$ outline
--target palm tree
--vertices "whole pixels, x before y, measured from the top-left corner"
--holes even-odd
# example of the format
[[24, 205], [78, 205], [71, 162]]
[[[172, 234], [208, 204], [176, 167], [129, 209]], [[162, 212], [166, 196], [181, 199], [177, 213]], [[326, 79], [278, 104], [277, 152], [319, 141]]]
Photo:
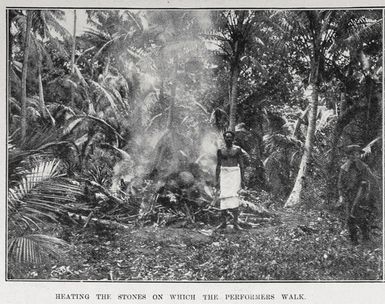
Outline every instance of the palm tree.
[[[375, 95], [379, 88], [380, 81], [377, 80], [377, 85], [372, 86], [376, 81], [382, 68], [380, 64], [378, 54], [381, 54], [382, 36], [382, 15], [380, 11], [348, 11], [343, 14], [343, 19], [340, 23], [340, 29], [336, 34], [336, 38], [333, 47], [333, 60], [328, 70], [329, 74], [335, 76], [338, 80], [340, 84], [340, 90], [339, 111], [337, 120], [333, 130], [326, 170], [328, 176], [327, 185], [327, 200], [329, 205], [333, 202], [336, 192], [335, 186], [337, 178], [337, 155], [338, 145], [344, 130], [360, 113], [366, 112], [366, 124], [365, 142], [369, 141], [375, 137], [380, 126], [375, 108], [376, 108]], [[365, 77], [366, 80], [361, 83], [359, 77]]]
[[[139, 13], [133, 12], [129, 10], [87, 10], [87, 21], [91, 27], [82, 34], [81, 40], [95, 47], [92, 51], [92, 56], [89, 63], [91, 71], [90, 72], [92, 79], [97, 80], [99, 76], [107, 77], [112, 61], [117, 69], [122, 73], [121, 66], [126, 67], [125, 63], [128, 53], [133, 53], [129, 50], [137, 47], [141, 47], [143, 43], [142, 35], [145, 27]], [[95, 76], [95, 65], [98, 60], [104, 62], [104, 72]]]
[[30, 51], [30, 33], [32, 26], [32, 12], [28, 10], [27, 15], [26, 26], [24, 34], [25, 35], [24, 46], [23, 66], [22, 70], [21, 95], [21, 139], [24, 140], [26, 136], [27, 124], [27, 81], [28, 63], [28, 59]]
[[207, 36], [208, 38], [218, 40], [221, 51], [221, 56], [229, 63], [230, 79], [229, 88], [230, 86], [229, 99], [230, 108], [229, 115], [229, 129], [234, 130], [236, 125], [237, 117], [238, 89], [239, 77], [242, 70], [243, 58], [246, 51], [256, 45], [260, 47], [264, 45], [260, 37], [261, 33], [258, 29], [257, 24], [261, 24], [264, 19], [265, 21], [264, 14], [260, 12], [247, 10], [237, 11], [229, 10], [231, 11], [222, 11], [214, 14], [214, 22], [217, 24], [218, 32]]
[[[41, 81], [41, 68], [43, 57], [49, 58], [49, 54], [45, 50], [44, 43], [44, 39], [49, 38], [52, 43], [56, 46], [59, 51], [65, 52], [65, 50], [55, 37], [50, 34], [50, 30], [53, 29], [65, 38], [69, 35], [62, 25], [56, 20], [62, 18], [64, 13], [60, 11], [32, 10], [26, 10], [26, 16], [18, 14], [17, 18], [13, 18], [13, 24], [14, 26], [24, 38], [23, 53], [23, 60], [21, 82], [21, 138], [25, 140], [27, 125], [27, 79], [29, 58], [33, 51], [37, 58], [37, 64], [39, 88], [39, 99], [40, 99], [42, 115], [45, 116], [47, 111], [44, 104], [44, 98], [43, 89]], [[23, 31], [19, 30], [24, 27]]]
[[[71, 73], [73, 76], [75, 69], [75, 62], [76, 44], [76, 21], [77, 19], [76, 10], [73, 10], [74, 17], [73, 22], [73, 27], [72, 44], [71, 63]], [[71, 88], [71, 98], [70, 105], [73, 109], [74, 107], [74, 97], [75, 99], [74, 89], [72, 85]]]
[[295, 43], [293, 46], [303, 55], [303, 59], [307, 59], [308, 65], [308, 88], [310, 92], [309, 111], [309, 121], [303, 155], [294, 187], [289, 197], [286, 202], [285, 206], [290, 207], [301, 203], [303, 190], [305, 186], [308, 172], [308, 166], [311, 159], [312, 151], [314, 143], [314, 136], [318, 103], [318, 98], [320, 86], [326, 79], [324, 71], [328, 61], [337, 59], [332, 57], [335, 45], [340, 37], [346, 26], [361, 18], [348, 12], [318, 10], [320, 11], [286, 11], [273, 14], [273, 17], [278, 16], [282, 18], [280, 23], [284, 29], [289, 35], [287, 38]]
[[318, 99], [320, 80], [321, 61], [324, 57], [328, 42], [324, 37], [329, 37], [334, 13], [333, 11], [302, 11], [298, 12], [284, 12], [284, 16], [285, 24], [289, 25], [291, 35], [294, 35], [298, 44], [298, 48], [309, 61], [309, 88], [310, 92], [309, 111], [309, 120], [303, 154], [294, 186], [290, 195], [285, 204], [285, 207], [291, 207], [301, 203], [302, 195], [305, 185], [308, 172], [308, 166], [311, 158], [314, 141], [314, 136], [318, 103]]

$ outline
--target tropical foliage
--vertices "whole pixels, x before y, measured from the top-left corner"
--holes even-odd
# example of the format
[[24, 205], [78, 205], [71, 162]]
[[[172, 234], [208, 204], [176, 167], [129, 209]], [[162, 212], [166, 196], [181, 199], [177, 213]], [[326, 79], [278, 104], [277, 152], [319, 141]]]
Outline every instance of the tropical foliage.
[[[252, 275], [245, 265], [243, 252], [228, 239], [214, 236], [206, 240], [217, 254], [240, 256], [241, 260], [229, 270], [226, 258], [212, 265], [212, 275], [193, 271], [185, 264], [181, 266], [190, 276], [181, 273], [159, 276], [138, 268], [130, 278], [165, 279], [326, 279], [340, 279], [347, 270], [341, 268], [339, 273], [309, 271], [292, 266], [285, 269], [275, 265], [289, 263], [292, 257], [278, 256], [267, 266], [260, 266], [274, 250], [280, 251], [291, 241], [306, 243], [309, 249], [301, 258], [312, 260], [320, 249], [329, 257], [317, 262], [314, 269], [334, 266], [347, 251], [342, 226], [337, 225], [340, 210], [336, 206], [336, 180], [339, 168], [344, 160], [343, 148], [353, 142], [365, 148], [363, 158], [378, 178], [374, 181], [377, 198], [381, 197], [382, 161], [382, 10], [299, 10], [295, 11], [257, 10], [123, 10], [8, 10], [8, 84], [8, 269], [10, 278], [26, 278], [40, 266], [46, 278], [79, 278], [59, 273], [57, 261], [67, 255], [77, 256], [81, 247], [86, 250], [90, 259], [96, 254], [84, 238], [96, 232], [100, 242], [109, 242], [128, 229], [140, 233], [145, 225], [178, 225], [192, 228], [215, 224], [218, 219], [213, 186], [216, 151], [221, 142], [221, 133], [226, 129], [234, 130], [248, 166], [246, 172], [248, 189], [243, 193], [245, 221], [252, 221], [256, 214], [279, 231], [278, 241], [269, 234], [266, 225], [266, 247], [271, 240], [277, 243], [251, 260], [261, 276]], [[327, 224], [333, 226], [329, 236], [341, 244], [337, 249], [326, 246], [327, 237], [320, 232], [324, 224], [319, 222], [309, 235], [297, 231], [302, 228], [278, 226], [291, 213], [283, 206], [299, 208], [310, 218], [320, 210], [329, 214]], [[364, 266], [371, 270], [361, 275], [356, 268], [349, 273], [349, 279], [366, 278], [377, 279], [375, 265], [381, 251], [360, 252], [356, 251], [347, 268], [363, 257], [372, 259]], [[243, 246], [261, 247], [245, 238], [240, 240]], [[136, 255], [143, 244], [134, 240], [136, 248], [129, 249]], [[291, 243], [292, 255], [299, 253], [301, 247]], [[377, 199], [378, 214], [382, 214], [381, 200]], [[200, 250], [192, 260], [205, 258]], [[258, 224], [251, 222], [250, 227], [258, 232]], [[79, 28], [81, 17], [88, 28]], [[321, 240], [318, 247], [312, 236]], [[132, 260], [132, 267], [140, 267]]]

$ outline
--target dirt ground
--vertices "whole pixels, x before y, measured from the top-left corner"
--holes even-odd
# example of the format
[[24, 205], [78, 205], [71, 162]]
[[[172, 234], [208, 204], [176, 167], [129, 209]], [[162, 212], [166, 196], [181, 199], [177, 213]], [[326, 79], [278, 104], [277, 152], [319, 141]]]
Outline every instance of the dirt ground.
[[250, 223], [244, 225], [245, 229], [241, 231], [234, 230], [230, 224], [225, 230], [215, 230], [214, 226], [201, 223], [188, 224], [185, 222], [166, 227], [155, 224], [143, 227], [139, 225], [123, 229], [101, 229], [96, 231], [92, 226], [71, 237], [71, 242], [76, 245], [70, 253], [70, 259], [61, 265], [57, 264], [38, 275], [43, 278], [65, 280], [127, 280], [140, 281], [145, 280], [186, 281], [209, 280], [213, 281], [222, 280], [382, 280], [382, 235], [378, 228], [372, 230], [372, 240], [368, 243], [353, 247], [349, 242], [347, 232], [341, 220], [326, 212], [305, 212], [284, 210], [275, 212], [273, 217], [253, 219], [244, 214], [240, 217]]

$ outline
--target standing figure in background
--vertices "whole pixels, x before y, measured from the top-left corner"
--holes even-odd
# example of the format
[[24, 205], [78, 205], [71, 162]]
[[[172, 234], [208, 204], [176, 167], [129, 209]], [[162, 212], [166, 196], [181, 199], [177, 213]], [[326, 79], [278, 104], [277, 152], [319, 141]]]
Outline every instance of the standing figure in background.
[[346, 147], [346, 151], [348, 159], [341, 167], [338, 180], [339, 202], [340, 205], [345, 205], [347, 226], [349, 231], [350, 238], [353, 245], [358, 245], [358, 233], [360, 230], [363, 242], [369, 241], [370, 226], [369, 219], [375, 207], [374, 202], [370, 195], [371, 187], [376, 187], [370, 182], [375, 179], [372, 172], [366, 164], [360, 160], [360, 155], [363, 151], [359, 145], [351, 145]]
[[225, 147], [218, 149], [217, 154], [216, 179], [215, 181], [216, 189], [221, 192], [219, 196], [220, 202], [220, 206], [222, 219], [222, 223], [218, 227], [218, 229], [226, 228], [227, 223], [226, 220], [228, 210], [232, 211], [234, 222], [233, 220], [234, 229], [241, 230], [238, 222], [240, 201], [238, 193], [241, 188], [244, 188], [244, 167], [241, 148], [233, 145], [235, 134], [231, 131], [226, 131], [224, 134]]

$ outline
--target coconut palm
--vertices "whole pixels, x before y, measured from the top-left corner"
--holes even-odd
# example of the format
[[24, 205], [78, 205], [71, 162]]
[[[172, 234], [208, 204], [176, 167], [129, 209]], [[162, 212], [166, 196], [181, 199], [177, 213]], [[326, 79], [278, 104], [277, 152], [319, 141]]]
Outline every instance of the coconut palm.
[[[20, 100], [21, 104], [20, 122], [21, 130], [21, 138], [24, 139], [26, 134], [27, 124], [27, 78], [29, 63], [29, 56], [36, 55], [38, 64], [37, 64], [39, 87], [39, 97], [43, 115], [49, 114], [44, 104], [43, 87], [41, 81], [41, 69], [43, 57], [49, 58], [48, 52], [45, 51], [43, 41], [48, 38], [60, 51], [65, 52], [64, 48], [58, 43], [58, 39], [52, 36], [50, 32], [53, 29], [65, 38], [68, 33], [60, 24], [57, 20], [63, 17], [64, 13], [61, 11], [35, 10], [28, 10], [24, 13], [15, 11], [11, 20], [13, 34], [10, 40], [12, 41], [23, 41], [23, 45], [21, 47], [23, 54], [23, 61], [21, 75], [21, 96]], [[14, 70], [10, 69], [11, 75], [16, 75]], [[10, 66], [17, 66], [16, 62]]]
[[[266, 20], [266, 16], [264, 12], [245, 10], [229, 11], [221, 11], [214, 13], [213, 20], [217, 27], [217, 32], [209, 34], [206, 37], [212, 40], [216, 40], [218, 44], [220, 52], [218, 53], [229, 65], [230, 80], [229, 103], [230, 107], [229, 116], [229, 127], [232, 131], [235, 128], [237, 111], [239, 78], [243, 68], [243, 66], [250, 57], [244, 55], [248, 52], [254, 53], [254, 59], [257, 58], [258, 50], [265, 45], [263, 41], [264, 34], [260, 31], [260, 25]], [[258, 64], [258, 60], [253, 60], [255, 66], [263, 70], [262, 66]]]
[[353, 24], [361, 24], [362, 20], [361, 16], [346, 11], [308, 10], [310, 11], [280, 11], [272, 13], [272, 19], [277, 21], [282, 31], [287, 34], [287, 43], [292, 45], [302, 56], [302, 60], [307, 64], [307, 82], [309, 91], [309, 121], [303, 155], [294, 187], [285, 205], [287, 207], [298, 205], [301, 201], [301, 195], [306, 183], [306, 179], [308, 171], [308, 166], [311, 158], [314, 142], [314, 137], [316, 122], [318, 102], [318, 97], [321, 84], [327, 80], [325, 71], [328, 64], [338, 59], [332, 57], [335, 52], [335, 47], [341, 39], [346, 31], [347, 27]]

